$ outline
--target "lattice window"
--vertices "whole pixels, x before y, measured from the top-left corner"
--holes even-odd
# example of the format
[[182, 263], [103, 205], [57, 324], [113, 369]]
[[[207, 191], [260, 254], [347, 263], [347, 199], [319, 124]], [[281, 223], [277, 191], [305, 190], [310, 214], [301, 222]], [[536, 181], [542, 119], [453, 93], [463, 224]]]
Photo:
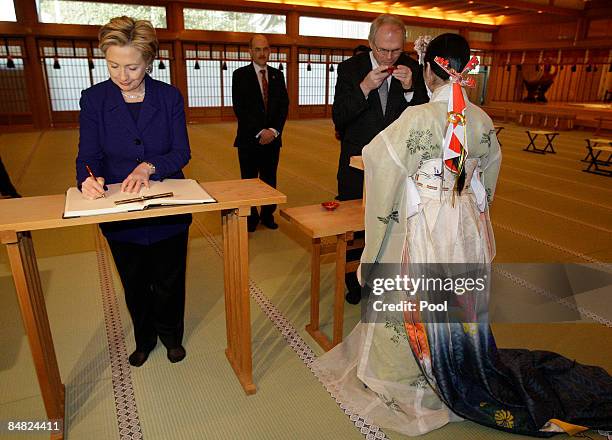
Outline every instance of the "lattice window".
[[332, 105], [334, 101], [335, 92], [335, 88], [337, 80], [337, 72], [338, 64], [347, 59], [352, 55], [350, 52], [342, 50], [332, 50], [328, 58], [329, 62], [328, 73], [329, 80], [328, 81], [328, 104]]
[[[80, 110], [79, 102], [82, 90], [109, 78], [108, 68], [102, 52], [96, 47], [98, 42], [79, 40], [41, 40], [39, 43], [40, 53], [45, 69], [52, 111], [76, 111]], [[153, 63], [153, 69], [151, 77], [167, 83], [171, 83], [171, 46], [167, 43], [161, 43], [158, 58]]]
[[[221, 62], [216, 60], [186, 60], [187, 74], [188, 100], [189, 107], [217, 107], [221, 106]], [[198, 61], [199, 69], [195, 66]]]
[[348, 58], [350, 54], [340, 49], [315, 49], [301, 48], [299, 55], [299, 66], [298, 105], [329, 105], [333, 104], [337, 74], [337, 67], [340, 62]]
[[275, 68], [280, 69], [283, 73], [284, 78], [287, 85], [287, 64], [289, 57], [289, 48], [284, 48], [276, 47], [271, 49], [272, 50], [268, 64]]
[[0, 114], [30, 113], [30, 106], [27, 94], [27, 90], [24, 67], [25, 49], [22, 40], [2, 39], [0, 43], [3, 47], [0, 47]]
[[225, 60], [225, 65], [226, 69], [222, 70], [223, 90], [223, 105], [227, 107], [232, 107], [232, 78], [234, 70], [243, 66], [247, 65], [251, 62], [250, 55], [246, 47], [233, 47], [226, 47], [222, 55]]
[[[232, 76], [235, 69], [252, 63], [247, 46], [229, 45], [214, 45], [203, 43], [192, 43], [183, 45], [187, 72], [188, 94], [188, 107], [232, 107]], [[269, 64], [277, 69], [282, 64], [282, 69], [286, 72], [289, 48], [273, 47], [271, 51]]]
[[158, 57], [153, 63], [153, 69], [151, 75], [151, 77], [155, 79], [166, 83], [171, 85], [171, 65], [172, 59], [170, 45], [168, 44], [166, 48], [162, 47], [165, 45], [160, 44], [160, 48], [158, 53]]
[[44, 59], [52, 111], [77, 111], [80, 109], [79, 102], [82, 90], [90, 87], [91, 83], [88, 61], [87, 58], [64, 58], [56, 60], [52, 58], [46, 58]]

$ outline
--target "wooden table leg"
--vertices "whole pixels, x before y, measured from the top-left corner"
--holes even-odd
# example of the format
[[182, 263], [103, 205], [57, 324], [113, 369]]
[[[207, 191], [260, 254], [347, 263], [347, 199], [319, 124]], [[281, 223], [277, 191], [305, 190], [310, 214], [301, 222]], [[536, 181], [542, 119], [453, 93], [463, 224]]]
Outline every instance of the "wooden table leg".
[[321, 242], [320, 238], [312, 238], [311, 255], [311, 290], [310, 319], [310, 323], [306, 326], [306, 330], [313, 338], [324, 350], [329, 351], [333, 346], [331, 342], [324, 333], [321, 332], [319, 328], [319, 312], [320, 290], [320, 268]]
[[555, 152], [553, 145], [553, 142], [558, 133], [555, 133], [551, 135], [545, 135], [545, 136], [547, 143], [543, 151], [545, 152], [549, 150], [550, 147], [550, 153], [556, 154], [556, 150]]
[[343, 337], [344, 298], [346, 265], [347, 234], [337, 234], [336, 257], [336, 281], [334, 301], [333, 324], [333, 334], [332, 345], [334, 346], [338, 344], [342, 341]]
[[587, 151], [587, 153], [584, 159], [582, 159], [582, 162], [585, 162], [590, 163], [592, 158], [593, 158], [593, 154], [592, 147], [597, 146], [597, 142], [594, 142], [592, 146], [589, 139], [586, 139], [587, 147], [586, 145]]
[[18, 233], [4, 233], [1, 238], [7, 246], [8, 255], [25, 330], [27, 335], [48, 420], [61, 422], [62, 432], [51, 434], [51, 440], [62, 440], [64, 436], [65, 387], [62, 383], [58, 366], [38, 269], [32, 238], [28, 231]]
[[538, 134], [533, 135], [528, 131], [525, 132], [528, 134], [529, 139], [529, 143], [525, 149], [523, 150], [529, 152], [541, 154], [545, 154], [545, 151], [540, 149], [536, 147], [535, 143], [538, 136]]
[[234, 371], [246, 394], [254, 394], [256, 390], [252, 375], [252, 356], [248, 264], [248, 246], [247, 217], [250, 212], [250, 207], [246, 206], [235, 210], [222, 211], [224, 254], [224, 282], [226, 317], [227, 345], [226, 355]]

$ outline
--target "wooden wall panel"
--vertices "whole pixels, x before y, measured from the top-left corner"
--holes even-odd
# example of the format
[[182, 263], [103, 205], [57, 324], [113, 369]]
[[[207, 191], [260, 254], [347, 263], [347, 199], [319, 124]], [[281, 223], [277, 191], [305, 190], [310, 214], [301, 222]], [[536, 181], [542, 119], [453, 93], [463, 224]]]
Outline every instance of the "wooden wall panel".
[[503, 75], [504, 77], [503, 67], [499, 66], [495, 68], [496, 70], [497, 79], [495, 84], [495, 88], [494, 99], [497, 100], [502, 100], [503, 86]]
[[587, 38], [612, 38], [612, 19], [593, 19], [589, 21], [587, 33]]
[[567, 22], [547, 24], [541, 24], [537, 26], [537, 33], [534, 33], [534, 25], [530, 24], [509, 26], [500, 26], [495, 38], [495, 44], [499, 44], [513, 42], [526, 42], [536, 40], [540, 42], [553, 41], [567, 41], [571, 43], [574, 40], [576, 31], [576, 20], [570, 18]]
[[[608, 73], [609, 65], [597, 64], [591, 65], [591, 72], [587, 72], [587, 65], [580, 64], [576, 66], [576, 72], [572, 72], [569, 65], [557, 70], [553, 83], [547, 92], [546, 97], [549, 102], [595, 102], [602, 101], [605, 95], [605, 91], [612, 87], [612, 73]], [[496, 84], [490, 85], [488, 100], [497, 101], [520, 102], [526, 95], [526, 90], [523, 84], [523, 71], [527, 69], [527, 73], [533, 74], [534, 65], [524, 65], [522, 70], [518, 71], [516, 66], [512, 66], [509, 73], [506, 65], [495, 67]]]
[[509, 77], [509, 79], [507, 89], [507, 101], [514, 101], [515, 97], [516, 83], [517, 76], [516, 72], [516, 68], [511, 66], [510, 71], [511, 72], [507, 72], [507, 67], [506, 69], [506, 73]]
[[[577, 64], [587, 46], [594, 52], [600, 48], [598, 71], [587, 74], [580, 63], [576, 73], [571, 73], [569, 65], [559, 73], [548, 95], [556, 101], [596, 100], [606, 87], [607, 64], [605, 59], [611, 46], [612, 18], [605, 14], [557, 18], [543, 13], [537, 25], [537, 33], [533, 32], [534, 24], [509, 25], [499, 27], [466, 23], [453, 23], [410, 17], [405, 17], [406, 23], [460, 27], [460, 34], [468, 36], [481, 31], [494, 33], [494, 43], [471, 41], [473, 47], [491, 49], [496, 61], [490, 68], [486, 100], [520, 101], [525, 93], [522, 81], [522, 73], [517, 70], [522, 50], [528, 50], [525, 68], [532, 68], [537, 61], [540, 50], [544, 50], [546, 56], [556, 58], [556, 48], [562, 48], [565, 54], [574, 51]], [[290, 54], [285, 74], [288, 78], [290, 102], [289, 118], [324, 116], [330, 115], [328, 106], [298, 107], [298, 55], [300, 47], [351, 49], [364, 41], [358, 40], [299, 36], [299, 16], [304, 15], [343, 19], [372, 20], [377, 14], [358, 11], [337, 11], [307, 6], [294, 6], [290, 8], [280, 5], [250, 3], [247, 5], [239, 0], [211, 0], [207, 1], [187, 0], [126, 0], [127, 3], [166, 5], [168, 28], [159, 30], [158, 35], [161, 40], [172, 45], [174, 56], [171, 81], [187, 96], [187, 82], [182, 49], [185, 44], [197, 41], [234, 44], [247, 42], [251, 34], [235, 32], [220, 32], [185, 30], [182, 15], [183, 6], [252, 12], [285, 13], [287, 17], [287, 35], [269, 35], [271, 45], [286, 47]], [[0, 23], [0, 36], [23, 37], [29, 53], [27, 82], [30, 106], [33, 110], [32, 119], [37, 128], [51, 127], [50, 107], [43, 67], [38, 56], [37, 40], [43, 38], [96, 38], [98, 26], [64, 25], [37, 23], [35, 0], [15, 0], [18, 23]], [[196, 120], [221, 120], [234, 117], [222, 109], [188, 109], [189, 116]], [[511, 72], [506, 71], [506, 53], [511, 50]], [[61, 121], [68, 124], [74, 119], [70, 114]], [[413, 49], [409, 43], [405, 49]]]

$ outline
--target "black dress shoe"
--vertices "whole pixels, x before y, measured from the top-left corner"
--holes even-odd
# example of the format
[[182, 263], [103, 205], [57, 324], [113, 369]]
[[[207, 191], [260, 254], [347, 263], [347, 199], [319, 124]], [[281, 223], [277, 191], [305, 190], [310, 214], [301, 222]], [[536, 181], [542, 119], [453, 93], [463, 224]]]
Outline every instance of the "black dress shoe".
[[247, 228], [248, 232], [255, 232], [257, 225], [259, 222], [259, 220], [258, 219], [252, 220], [251, 218], [247, 218]]
[[275, 222], [273, 218], [269, 218], [271, 219], [262, 219], [261, 222], [263, 225], [270, 229], [274, 230], [278, 228], [278, 224], [276, 223]]
[[141, 351], [135, 350], [129, 357], [129, 364], [135, 367], [139, 367], [143, 365], [147, 360], [150, 353], [150, 351]]
[[176, 363], [182, 361], [186, 356], [186, 352], [184, 348], [185, 347], [180, 346], [179, 347], [173, 348], [169, 348], [167, 351], [167, 356], [168, 358], [171, 363]]
[[346, 293], [345, 298], [346, 302], [350, 304], [355, 305], [359, 304], [361, 300], [361, 291], [359, 290], [350, 290]]

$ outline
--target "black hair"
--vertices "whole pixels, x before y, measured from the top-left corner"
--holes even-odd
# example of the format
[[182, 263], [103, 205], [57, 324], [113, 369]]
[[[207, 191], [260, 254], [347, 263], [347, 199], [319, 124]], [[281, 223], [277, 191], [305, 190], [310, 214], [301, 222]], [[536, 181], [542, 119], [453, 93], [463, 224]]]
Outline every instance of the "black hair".
[[[441, 57], [447, 60], [449, 63], [448, 67], [460, 73], [470, 60], [470, 48], [468, 43], [465, 38], [457, 34], [447, 33], [434, 38], [428, 45], [425, 53], [424, 62], [429, 63], [434, 74], [444, 80], [449, 79], [449, 74], [446, 72], [434, 61], [435, 57]], [[463, 167], [456, 181], [455, 191], [460, 195], [465, 185], [466, 176], [465, 167]], [[459, 164], [459, 158], [454, 158], [455, 166]]]
[[458, 72], [462, 71], [469, 61], [470, 57], [470, 48], [468, 43], [465, 38], [457, 34], [447, 33], [438, 36], [431, 41], [427, 47], [424, 59], [425, 63], [429, 62], [434, 73], [443, 80], [447, 80], [450, 76], [434, 61], [435, 57], [442, 57], [449, 61], [449, 67]]
[[353, 49], [353, 56], [357, 55], [357, 54], [365, 52], [366, 53], [371, 51], [371, 49], [367, 46], [363, 45], [359, 45]]

